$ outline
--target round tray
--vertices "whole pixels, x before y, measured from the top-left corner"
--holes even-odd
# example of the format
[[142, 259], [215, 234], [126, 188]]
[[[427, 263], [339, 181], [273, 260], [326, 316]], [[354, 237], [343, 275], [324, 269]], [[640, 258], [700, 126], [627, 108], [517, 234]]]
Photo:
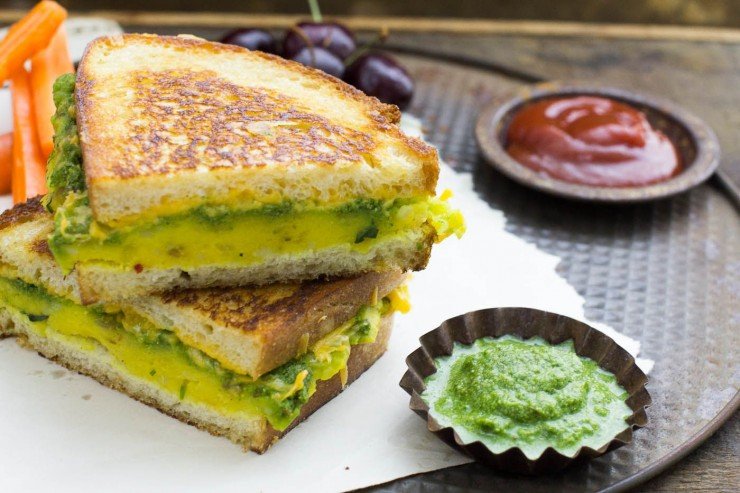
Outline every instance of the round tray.
[[671, 466], [703, 442], [740, 407], [740, 399], [733, 376], [738, 370], [735, 352], [740, 335], [733, 320], [733, 287], [739, 282], [731, 267], [739, 258], [740, 222], [731, 202], [718, 190], [706, 184], [673, 198], [645, 204], [614, 206], [565, 200], [527, 189], [489, 167], [481, 157], [473, 134], [479, 110], [491, 101], [527, 83], [497, 74], [489, 69], [425, 57], [405, 56], [401, 58], [417, 79], [417, 92], [410, 110], [424, 121], [427, 139], [439, 147], [441, 156], [458, 171], [472, 173], [476, 189], [492, 206], [506, 214], [508, 231], [563, 259], [557, 270], [586, 298], [586, 314], [591, 320], [602, 321], [642, 342], [642, 356], [656, 361], [647, 387], [653, 399], [648, 427], [635, 434], [635, 442], [599, 459], [554, 475], [538, 478], [505, 475], [476, 464], [471, 464], [406, 478], [371, 488], [375, 491], [490, 491], [533, 492], [544, 491], [621, 491], [636, 486]]

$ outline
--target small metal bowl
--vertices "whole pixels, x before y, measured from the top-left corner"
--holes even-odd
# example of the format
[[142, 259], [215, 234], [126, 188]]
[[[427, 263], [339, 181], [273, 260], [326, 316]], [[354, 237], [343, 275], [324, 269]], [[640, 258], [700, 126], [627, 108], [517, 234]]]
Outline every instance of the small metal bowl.
[[[548, 82], [525, 87], [506, 98], [496, 99], [482, 110], [476, 125], [476, 137], [487, 163], [517, 182], [544, 192], [567, 198], [610, 203], [629, 203], [649, 201], [681, 193], [702, 183], [712, 175], [719, 164], [720, 150], [717, 138], [711, 128], [699, 118], [670, 102], [650, 96], [641, 95], [622, 89], [579, 82]], [[525, 105], [536, 100], [558, 97], [582, 95], [606, 97], [625, 103], [645, 113], [652, 126], [661, 131], [669, 138], [681, 155], [684, 169], [681, 173], [665, 181], [649, 185], [633, 187], [602, 187], [577, 184], [559, 180], [524, 166], [510, 156], [505, 150], [508, 127], [515, 113]]]
[[[522, 474], [542, 474], [558, 471], [573, 464], [593, 459], [628, 443], [632, 440], [633, 431], [648, 424], [646, 409], [651, 403], [651, 398], [646, 389], [647, 377], [637, 366], [633, 357], [608, 336], [584, 323], [562, 315], [529, 308], [492, 308], [467, 313], [445, 321], [436, 329], [420, 337], [421, 346], [409, 355], [406, 360], [408, 368], [399, 385], [411, 396], [410, 408], [427, 422], [428, 429], [447, 444], [486, 465], [504, 471]], [[481, 337], [500, 337], [504, 335], [512, 335], [525, 339], [538, 336], [555, 345], [567, 340], [573, 340], [576, 354], [593, 359], [600, 367], [614, 374], [618, 382], [629, 394], [626, 403], [634, 413], [626, 420], [629, 426], [600, 448], [580, 447], [573, 456], [564, 455], [551, 447], [547, 448], [539, 458], [532, 460], [517, 446], [498, 454], [494, 453], [480, 441], [465, 443], [453, 427], [444, 427], [431, 415], [429, 406], [422, 400], [421, 395], [426, 388], [424, 380], [437, 371], [434, 358], [451, 355], [455, 341], [468, 346]]]

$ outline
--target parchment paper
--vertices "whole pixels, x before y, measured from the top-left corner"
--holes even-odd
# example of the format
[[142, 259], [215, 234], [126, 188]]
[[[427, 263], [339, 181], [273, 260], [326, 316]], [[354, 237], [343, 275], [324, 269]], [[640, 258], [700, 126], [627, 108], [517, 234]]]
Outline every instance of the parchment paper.
[[[428, 269], [413, 276], [410, 286], [413, 308], [410, 314], [398, 316], [388, 351], [366, 374], [262, 456], [243, 453], [238, 446], [181, 423], [85, 377], [67, 371], [18, 346], [13, 339], [0, 341], [0, 442], [2, 449], [0, 476], [4, 491], [236, 491], [339, 491], [381, 483], [399, 477], [464, 463], [468, 461], [425, 431], [425, 423], [408, 409], [408, 397], [397, 385], [405, 369], [404, 357], [418, 345], [418, 337], [449, 317], [474, 309], [497, 306], [531, 306], [583, 319], [583, 299], [555, 271], [558, 259], [504, 231], [505, 218], [475, 195], [469, 174], [457, 174], [445, 166], [442, 170], [439, 189], [449, 188], [455, 193], [454, 204], [463, 210], [469, 230], [462, 240], [450, 239], [436, 246]], [[602, 326], [633, 354], [639, 352], [639, 343]], [[418, 132], [418, 122], [406, 119], [407, 129]], [[0, 111], [5, 123], [8, 114], [0, 95]], [[650, 361], [641, 361], [643, 369], [649, 369]], [[10, 200], [3, 196], [1, 204], [7, 206]]]

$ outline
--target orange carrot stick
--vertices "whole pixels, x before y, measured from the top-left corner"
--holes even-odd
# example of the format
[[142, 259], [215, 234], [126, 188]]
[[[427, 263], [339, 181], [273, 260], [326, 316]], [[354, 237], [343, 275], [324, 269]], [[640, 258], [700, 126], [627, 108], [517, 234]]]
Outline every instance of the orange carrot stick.
[[45, 172], [45, 163], [40, 150], [36, 129], [30, 80], [30, 76], [26, 70], [22, 68], [11, 76], [11, 86], [14, 128], [13, 164], [12, 177], [12, 189], [14, 203], [18, 203], [30, 198], [46, 193]]
[[53, 82], [62, 74], [73, 72], [74, 68], [68, 52], [66, 32], [63, 25], [60, 25], [56, 33], [46, 48], [40, 51], [32, 57], [31, 81], [36, 122], [39, 141], [44, 158], [48, 158], [53, 148], [53, 138], [54, 132], [51, 122], [51, 118], [55, 111], [52, 92]]
[[25, 167], [20, 144], [17, 139], [14, 139], [12, 149], [11, 190], [12, 198], [14, 205], [25, 201]]
[[23, 18], [11, 26], [6, 36], [0, 42], [0, 84], [21, 68], [26, 60], [30, 58], [36, 53], [47, 46], [67, 14], [66, 10], [54, 1], [44, 0], [39, 3]]
[[7, 133], [0, 136], [0, 194], [5, 194], [11, 191], [11, 180], [13, 137], [12, 133]]

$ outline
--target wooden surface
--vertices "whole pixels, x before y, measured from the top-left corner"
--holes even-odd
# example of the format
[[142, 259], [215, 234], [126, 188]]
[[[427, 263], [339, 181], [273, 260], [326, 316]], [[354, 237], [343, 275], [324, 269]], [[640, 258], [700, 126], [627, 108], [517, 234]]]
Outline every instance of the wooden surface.
[[740, 488], [740, 443], [738, 439], [740, 435], [740, 416], [735, 415], [712, 437], [703, 444], [688, 457], [667, 471], [650, 481], [634, 490], [638, 492], [663, 492], [667, 493], [690, 492], [737, 492]]
[[[483, 30], [478, 23], [474, 34], [459, 34], [466, 30], [455, 23], [456, 34], [440, 34], [442, 24], [426, 25], [426, 29], [436, 32], [404, 32], [399, 29], [391, 35], [391, 42], [409, 49], [428, 50], [432, 47], [436, 52], [456, 56], [462, 55], [498, 65], [511, 72], [552, 79], [570, 79], [593, 80], [655, 94], [676, 101], [704, 119], [717, 131], [723, 154], [721, 168], [736, 183], [740, 183], [740, 91], [740, 42], [737, 31], [709, 31], [672, 28], [668, 31], [652, 28], [604, 29], [601, 36], [599, 30], [576, 26], [556, 25], [549, 31], [540, 23], [536, 29], [518, 31], [515, 24], [493, 23]], [[639, 488], [638, 491], [740, 491], [739, 417], [735, 416], [701, 447], [675, 466]], [[210, 17], [209, 23], [190, 22], [196, 27], [177, 27], [170, 24], [156, 26], [157, 17], [129, 16], [126, 30], [166, 33], [188, 32], [216, 40], [235, 20]], [[13, 12], [0, 10], [0, 19], [12, 19]], [[289, 18], [279, 19], [271, 18], [270, 22], [290, 22]]]
[[[475, 18], [471, 19], [415, 17], [335, 16], [337, 20], [356, 30], [377, 30], [385, 28], [395, 31], [429, 33], [483, 34], [549, 36], [561, 36], [587, 38], [596, 36], [604, 38], [699, 41], [734, 43], [740, 42], [740, 29], [709, 27], [687, 27], [655, 24], [637, 25], [633, 24], [561, 22], [526, 20], [516, 21]], [[223, 28], [246, 26], [269, 28], [283, 27], [307, 18], [305, 14], [281, 14], [261, 15], [237, 12], [196, 12], [178, 11], [168, 12], [94, 9], [77, 16], [106, 17], [125, 25], [160, 28], [173, 26], [177, 27], [208, 28], [219, 26]], [[0, 23], [14, 22], [25, 13], [24, 9], [0, 10]]]
[[[321, 9], [326, 15], [442, 18], [447, 17], [475, 19], [538, 20], [654, 24], [668, 24], [740, 27], [740, 3], [736, 0], [573, 0], [561, 1], [531, 0], [435, 0], [413, 1], [381, 0], [320, 0]], [[128, 0], [124, 3], [110, 0], [59, 0], [66, 7], [77, 12], [94, 10], [126, 8], [131, 11], [198, 11], [272, 14], [308, 14], [307, 0], [220, 0], [216, 2], [204, 2], [200, 0]], [[8, 8], [27, 8], [38, 0], [3, 0]]]

